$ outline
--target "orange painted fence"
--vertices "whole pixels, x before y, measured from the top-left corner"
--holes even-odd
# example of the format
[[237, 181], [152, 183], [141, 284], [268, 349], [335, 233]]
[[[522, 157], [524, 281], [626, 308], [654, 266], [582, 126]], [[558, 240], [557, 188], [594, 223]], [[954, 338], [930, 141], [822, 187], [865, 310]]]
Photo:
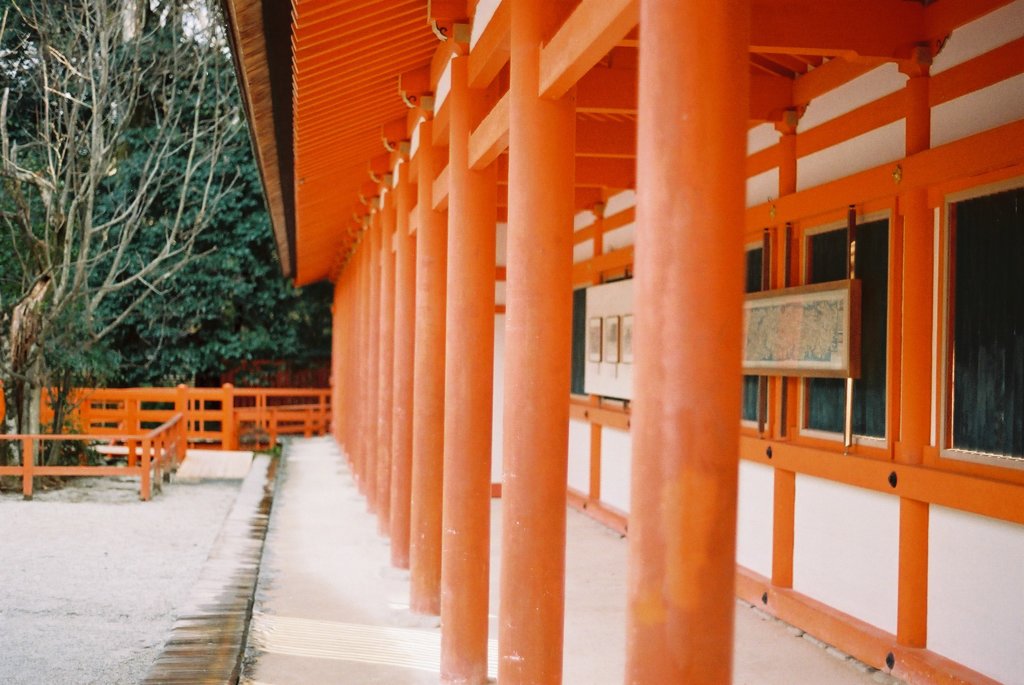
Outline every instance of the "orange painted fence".
[[[140, 500], [150, 500], [154, 486], [158, 491], [184, 458], [186, 449], [186, 423], [183, 414], [176, 413], [154, 429], [142, 434], [111, 434], [25, 435], [18, 434], [0, 435], [0, 441], [21, 443], [21, 465], [0, 467], [0, 476], [18, 476], [22, 478], [24, 499], [32, 499], [35, 476], [138, 476], [140, 480]], [[36, 455], [43, 453], [43, 445], [56, 441], [80, 441], [84, 443], [115, 442], [123, 443], [124, 448], [117, 451], [125, 456], [127, 465], [89, 465], [84, 462], [84, 453], [80, 464], [55, 466], [36, 465]]]
[[[113, 436], [138, 434], [155, 427], [177, 414], [184, 416], [187, 445], [231, 450], [246, 447], [274, 446], [279, 435], [310, 435], [326, 433], [330, 415], [330, 390], [318, 388], [237, 388], [226, 384], [219, 388], [194, 388], [185, 386], [157, 388], [127, 388], [79, 389], [74, 394], [74, 409], [71, 414], [72, 425], [83, 433], [100, 436], [108, 440]], [[52, 421], [52, 412], [45, 400], [41, 417], [44, 424]]]

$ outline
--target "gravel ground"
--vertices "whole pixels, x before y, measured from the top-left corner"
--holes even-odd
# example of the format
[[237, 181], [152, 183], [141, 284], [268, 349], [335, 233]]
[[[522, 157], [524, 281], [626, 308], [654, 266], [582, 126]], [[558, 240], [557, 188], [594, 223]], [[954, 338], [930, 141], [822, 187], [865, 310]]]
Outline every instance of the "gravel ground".
[[240, 481], [210, 481], [199, 483], [172, 483], [150, 502], [138, 502], [138, 479], [92, 478], [74, 479], [62, 490], [35, 493], [35, 501], [25, 502], [17, 493], [0, 494], [0, 683], [7, 685], [127, 684], [140, 682], [162, 647], [175, 618], [176, 607], [183, 606], [238, 491]]

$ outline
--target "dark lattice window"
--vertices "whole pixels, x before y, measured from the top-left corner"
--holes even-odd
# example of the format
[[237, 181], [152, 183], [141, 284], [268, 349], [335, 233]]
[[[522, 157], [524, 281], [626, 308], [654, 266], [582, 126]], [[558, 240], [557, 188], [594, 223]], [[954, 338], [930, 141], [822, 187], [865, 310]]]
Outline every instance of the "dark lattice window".
[[[746, 253], [745, 284], [745, 293], [760, 292], [762, 283], [762, 262], [763, 248], [749, 249]], [[742, 419], [749, 421], [756, 421], [758, 409], [758, 376], [746, 375], [743, 378], [743, 392]]]
[[952, 443], [955, 448], [1024, 458], [1024, 188], [956, 203], [952, 237], [952, 352]]
[[[888, 221], [882, 220], [857, 226], [856, 274], [862, 283], [861, 376], [854, 382], [853, 399], [853, 430], [855, 434], [873, 437], [885, 437], [888, 269]], [[807, 380], [806, 428], [842, 433], [844, 427], [845, 383], [843, 379], [816, 378]], [[808, 284], [846, 279], [847, 241], [845, 229], [813, 235], [808, 242]]]

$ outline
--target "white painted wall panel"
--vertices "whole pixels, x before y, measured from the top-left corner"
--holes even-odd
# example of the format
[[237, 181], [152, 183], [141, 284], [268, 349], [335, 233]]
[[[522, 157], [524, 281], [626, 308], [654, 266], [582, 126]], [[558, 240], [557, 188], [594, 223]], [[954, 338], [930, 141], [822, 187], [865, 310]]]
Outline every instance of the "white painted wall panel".
[[606, 504], [625, 513], [630, 512], [630, 489], [631, 435], [627, 432], [602, 426], [601, 465], [601, 501]]
[[899, 504], [896, 497], [798, 474], [796, 480], [794, 561], [794, 589], [815, 599], [891, 633], [896, 631], [897, 604]]
[[740, 459], [739, 468], [738, 509], [737, 528], [737, 563], [766, 577], [771, 577], [773, 549], [774, 477], [774, 469], [765, 465]]
[[434, 111], [436, 112], [441, 110], [451, 89], [451, 59], [449, 58], [444, 69], [439, 77], [437, 85], [435, 89]]
[[903, 88], [907, 77], [900, 73], [895, 63], [888, 63], [874, 69], [811, 101], [799, 123], [798, 133], [812, 128]]
[[502, 305], [506, 304], [506, 281], [495, 281], [495, 303], [498, 305]]
[[1024, 74], [1022, 74], [932, 108], [932, 129], [931, 144], [935, 147], [986, 130], [1024, 118]]
[[929, 540], [928, 648], [1009, 685], [1024, 685], [1024, 548], [1024, 527], [934, 505], [930, 511]]
[[498, 222], [496, 226], [496, 266], [505, 266], [507, 263], [506, 259], [507, 249], [507, 223]]
[[939, 54], [935, 57], [930, 72], [934, 75], [1007, 43], [1024, 35], [1024, 0], [1017, 0], [1005, 6], [955, 30]]
[[747, 137], [747, 154], [750, 155], [770, 147], [778, 143], [781, 134], [770, 121], [753, 127], [748, 130]]
[[574, 227], [574, 231], [578, 231], [591, 225], [595, 222], [595, 217], [594, 213], [588, 210], [584, 210], [575, 214], [573, 223]]
[[504, 372], [505, 314], [495, 314], [494, 355], [494, 369], [492, 409], [492, 458], [491, 479], [492, 483], [502, 483], [503, 467], [503, 390]]
[[632, 190], [624, 190], [608, 198], [605, 209], [605, 216], [611, 216], [631, 207], [634, 207], [636, 203], [635, 192]]
[[585, 495], [589, 493], [590, 465], [590, 438], [591, 430], [589, 422], [570, 419], [569, 426], [568, 472], [567, 481], [568, 486]]
[[634, 244], [635, 236], [635, 224], [631, 222], [615, 229], [604, 233], [603, 240], [603, 248], [605, 254]]
[[589, 260], [594, 256], [594, 245], [593, 240], [587, 240], [574, 245], [573, 252], [573, 263], [577, 263]]
[[746, 207], [750, 207], [767, 202], [770, 199], [778, 198], [779, 192], [779, 169], [776, 167], [767, 171], [748, 178], [746, 182]]
[[478, 0], [473, 18], [470, 41], [470, 50], [474, 48], [488, 25], [492, 19], [502, 0]]
[[820, 185], [885, 163], [903, 159], [905, 147], [905, 120], [901, 119], [892, 123], [820, 151], [800, 158], [797, 164], [797, 191]]

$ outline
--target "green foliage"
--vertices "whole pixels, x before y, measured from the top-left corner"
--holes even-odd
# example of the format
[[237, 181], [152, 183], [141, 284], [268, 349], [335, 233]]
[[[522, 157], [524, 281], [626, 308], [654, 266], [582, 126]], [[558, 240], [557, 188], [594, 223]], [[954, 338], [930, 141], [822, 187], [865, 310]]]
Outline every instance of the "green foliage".
[[238, 179], [231, 192], [221, 200], [220, 209], [207, 230], [196, 241], [196, 251], [202, 254], [148, 298], [113, 335], [109, 343], [122, 360], [112, 383], [119, 385], [167, 385], [179, 383], [215, 384], [221, 373], [247, 361], [266, 359], [283, 360], [300, 369], [323, 363], [330, 356], [330, 284], [322, 283], [298, 290], [281, 273], [267, 213], [264, 208], [258, 176], [247, 140], [241, 140], [229, 148], [222, 162], [238, 169]]

